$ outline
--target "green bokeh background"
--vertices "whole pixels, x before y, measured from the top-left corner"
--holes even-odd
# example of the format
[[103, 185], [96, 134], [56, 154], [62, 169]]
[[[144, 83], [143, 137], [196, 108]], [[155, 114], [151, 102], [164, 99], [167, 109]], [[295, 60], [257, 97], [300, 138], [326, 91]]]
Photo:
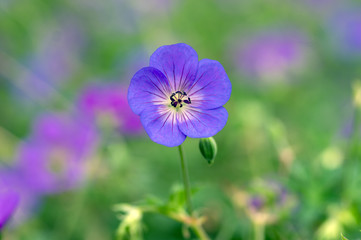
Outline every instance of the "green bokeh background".
[[[231, 99], [225, 106], [230, 114], [226, 127], [214, 137], [218, 144], [218, 156], [210, 168], [198, 150], [198, 140], [188, 138], [184, 144], [192, 185], [198, 189], [193, 199], [196, 207], [209, 218], [204, 227], [212, 238], [219, 240], [253, 239], [253, 227], [249, 215], [232, 201], [230, 189], [235, 188], [247, 191], [256, 179], [272, 179], [284, 185], [297, 203], [276, 221], [266, 226], [264, 239], [340, 239], [341, 232], [350, 239], [361, 239], [361, 207], [359, 131], [355, 130], [352, 138], [341, 133], [360, 111], [353, 103], [352, 85], [361, 75], [361, 58], [340, 56], [334, 48], [327, 26], [327, 19], [339, 6], [331, 1], [318, 8], [312, 1], [276, 0], [219, 1], [213, 0], [157, 1], [108, 0], [102, 1], [88, 0], [0, 0], [0, 164], [8, 166], [12, 164], [18, 144], [29, 135], [34, 119], [44, 112], [69, 111], [80, 89], [93, 80], [106, 82], [117, 81], [127, 85], [135, 71], [132, 63], [146, 64], [150, 55], [160, 46], [181, 42], [191, 45], [198, 53], [200, 58], [214, 59], [222, 63], [232, 83], [233, 88]], [[113, 141], [107, 145], [92, 163], [96, 169], [82, 188], [55, 195], [45, 197], [29, 219], [15, 226], [10, 224], [4, 232], [4, 240], [81, 239], [116, 239], [116, 230], [120, 222], [112, 208], [118, 202], [136, 203], [150, 195], [166, 200], [175, 184], [181, 184], [178, 150], [153, 143], [146, 135], [133, 137], [116, 135]], [[241, 73], [232, 56], [236, 47], [256, 31], [292, 28], [307, 34], [312, 52], [306, 65], [299, 74], [290, 76], [288, 80], [266, 83]], [[33, 87], [21, 80], [21, 74], [31, 72], [31, 58], [40, 49], [47, 34], [53, 32], [56, 39], [58, 30], [64, 23], [77, 26], [83, 37], [80, 54], [76, 56], [74, 69], [66, 80], [52, 87], [55, 93], [46, 99], [32, 94]], [[147, 213], [144, 217], [144, 239], [164, 240], [183, 239], [181, 224], [162, 216]], [[280, 158], [282, 151], [293, 154], [289, 168], [285, 167]], [[358, 2], [343, 1], [345, 5]]]

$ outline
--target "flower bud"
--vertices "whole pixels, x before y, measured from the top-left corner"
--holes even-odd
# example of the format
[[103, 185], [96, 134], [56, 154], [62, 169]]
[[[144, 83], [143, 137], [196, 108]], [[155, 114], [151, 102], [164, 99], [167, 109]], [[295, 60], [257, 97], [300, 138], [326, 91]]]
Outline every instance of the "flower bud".
[[208, 137], [210, 138], [204, 138], [200, 139], [199, 144], [199, 148], [203, 157], [206, 159], [209, 165], [212, 165], [216, 156], [217, 152], [217, 145], [213, 137]]

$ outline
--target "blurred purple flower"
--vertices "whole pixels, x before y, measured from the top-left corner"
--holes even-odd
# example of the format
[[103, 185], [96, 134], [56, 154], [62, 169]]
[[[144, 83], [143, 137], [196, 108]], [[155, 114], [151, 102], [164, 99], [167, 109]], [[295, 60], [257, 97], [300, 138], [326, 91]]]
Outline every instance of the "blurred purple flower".
[[170, 147], [181, 145], [187, 136], [195, 138], [203, 138], [213, 136], [223, 128], [227, 122], [228, 114], [226, 110], [223, 106], [229, 99], [231, 94], [231, 83], [225, 71], [220, 63], [214, 60], [204, 59], [198, 62], [198, 56], [194, 49], [183, 43], [178, 44], [163, 46], [157, 49], [150, 58], [150, 67], [145, 67], [138, 71], [132, 78], [128, 91], [128, 101], [133, 112], [140, 116], [143, 125], [150, 138], [155, 142]]
[[309, 5], [311, 11], [317, 11], [318, 14], [323, 13], [327, 13], [332, 11], [332, 10], [337, 8], [343, 2], [336, 0], [304, 0], [302, 1]]
[[137, 17], [134, 11], [131, 6], [130, 6], [132, 2], [121, 0], [123, 1], [115, 0], [109, 0], [105, 5], [103, 2], [95, 0], [72, 0], [72, 6], [82, 12], [87, 12], [88, 17], [85, 21], [87, 22], [88, 27], [92, 28], [92, 32], [96, 32], [102, 36], [114, 35], [118, 35], [119, 33], [126, 34], [132, 34], [136, 33], [137, 29], [136, 21]]
[[9, 188], [6, 184], [2, 182], [1, 177], [0, 180], [0, 231], [8, 221], [15, 211], [19, 202], [19, 196], [13, 189]]
[[272, 31], [274, 32], [265, 31], [254, 35], [249, 38], [242, 44], [240, 46], [236, 52], [236, 62], [243, 74], [245, 74], [253, 78], [257, 78], [264, 81], [274, 82], [286, 80], [293, 73], [300, 71], [305, 65], [308, 48], [306, 38], [301, 33], [293, 31]]
[[54, 193], [66, 190], [74, 187], [80, 184], [84, 177], [86, 159], [93, 150], [95, 145], [96, 139], [95, 133], [91, 126], [85, 123], [60, 114], [51, 114], [40, 117], [36, 122], [31, 137], [24, 143], [20, 147], [17, 159], [18, 169], [26, 181], [28, 186], [32, 191], [42, 193]]
[[275, 221], [279, 218], [289, 215], [293, 209], [295, 205], [295, 201], [294, 196], [290, 194], [287, 190], [280, 182], [273, 180], [267, 179], [269, 180], [259, 180], [254, 182], [249, 191], [250, 194], [249, 199], [248, 207], [249, 209], [248, 213], [252, 219], [254, 218], [258, 220], [261, 215], [263, 220], [270, 223]]
[[144, 15], [149, 14], [149, 15], [154, 17], [155, 13], [158, 17], [161, 14], [169, 13], [171, 11], [173, 7], [178, 1], [176, 0], [168, 1], [170, 0], [133, 0], [131, 2], [134, 7], [134, 10]]
[[253, 189], [250, 190], [256, 192], [252, 193], [251, 194], [248, 203], [250, 208], [251, 208], [255, 211], [261, 211], [263, 207], [278, 207], [282, 208], [284, 204], [288, 197], [288, 193], [285, 187], [279, 183], [271, 180], [272, 181], [266, 182], [257, 182]]
[[361, 7], [349, 7], [349, 8], [338, 10], [334, 15], [330, 17], [327, 29], [332, 46], [341, 56], [346, 57], [361, 57]]
[[0, 181], [2, 181], [4, 185], [16, 192], [18, 195], [20, 200], [18, 204], [17, 209], [12, 218], [12, 224], [16, 225], [22, 222], [30, 216], [34, 210], [39, 200], [39, 194], [32, 191], [29, 187], [27, 179], [25, 179], [22, 172], [17, 169], [13, 169], [1, 168], [0, 171]]
[[297, 202], [295, 196], [290, 193], [281, 183], [272, 179], [257, 179], [248, 187], [247, 191], [236, 188], [233, 190], [233, 194], [232, 199], [236, 205], [244, 210], [251, 220], [256, 223], [265, 225], [274, 223], [279, 220], [283, 218], [288, 217], [294, 211]]
[[125, 88], [118, 84], [110, 83], [100, 83], [94, 84], [88, 86], [83, 89], [79, 96], [77, 106], [80, 113], [85, 119], [102, 127], [109, 127], [118, 129], [119, 132], [127, 134], [136, 134], [141, 132], [143, 128], [139, 119], [138, 116], [133, 113], [128, 105], [126, 92]]
[[248, 204], [250, 208], [255, 209], [257, 211], [261, 210], [261, 209], [264, 205], [264, 201], [261, 197], [257, 196], [255, 196], [251, 197], [248, 201]]
[[38, 45], [33, 53], [28, 58], [28, 64], [29, 71], [23, 71], [19, 77], [22, 84], [29, 94], [41, 94], [43, 98], [48, 98], [52, 97], [57, 88], [62, 84], [69, 80], [79, 64], [79, 56], [84, 45], [85, 39], [81, 26], [76, 22], [68, 19], [64, 20], [62, 25], [51, 26], [48, 28], [44, 28], [46, 32], [39, 32], [38, 34], [41, 38]]
[[355, 113], [351, 113], [353, 114], [349, 114], [345, 115], [348, 116], [343, 119], [341, 126], [339, 130], [339, 136], [343, 138], [347, 139], [351, 138], [355, 130]]

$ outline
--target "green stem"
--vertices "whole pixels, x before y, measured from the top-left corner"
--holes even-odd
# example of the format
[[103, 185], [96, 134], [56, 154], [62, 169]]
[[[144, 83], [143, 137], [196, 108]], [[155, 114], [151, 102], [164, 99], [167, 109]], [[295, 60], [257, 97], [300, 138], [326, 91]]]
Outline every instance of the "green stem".
[[185, 190], [185, 194], [186, 198], [187, 209], [190, 215], [192, 215], [193, 209], [191, 199], [191, 193], [189, 176], [186, 162], [184, 158], [184, 155], [182, 145], [181, 145], [178, 147], [180, 156], [181, 164], [182, 176]]
[[193, 230], [200, 240], [210, 240], [210, 239], [202, 227], [203, 226], [197, 225], [193, 225], [195, 226], [191, 226]]
[[360, 146], [360, 142], [359, 135], [361, 120], [361, 111], [358, 106], [354, 106], [354, 115], [352, 127], [352, 133], [349, 141], [347, 147], [344, 166], [342, 179], [343, 181], [343, 186], [341, 195], [346, 199], [353, 199], [353, 193], [354, 195], [353, 189], [357, 188], [356, 177], [359, 171], [359, 168], [357, 168], [360, 157], [361, 159]]
[[[178, 146], [181, 164], [182, 176], [184, 185], [186, 201], [187, 209], [191, 217], [192, 215], [193, 217], [193, 209], [191, 199], [191, 192], [189, 176], [187, 165], [184, 156], [182, 145]], [[200, 240], [210, 240], [210, 238], [209, 238], [204, 230], [201, 225], [197, 224], [192, 224], [190, 226]]]
[[264, 225], [262, 224], [254, 223], [254, 240], [264, 240]]

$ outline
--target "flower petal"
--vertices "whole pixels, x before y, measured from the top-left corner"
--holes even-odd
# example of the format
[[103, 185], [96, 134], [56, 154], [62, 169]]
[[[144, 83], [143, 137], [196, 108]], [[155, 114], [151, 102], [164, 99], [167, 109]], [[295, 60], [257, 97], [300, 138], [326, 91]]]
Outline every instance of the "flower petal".
[[169, 102], [169, 97], [171, 94], [170, 86], [167, 79], [162, 72], [155, 68], [151, 67], [145, 67], [140, 70], [135, 74], [131, 80], [130, 85], [128, 91], [128, 102], [133, 112], [139, 115], [144, 109], [154, 105], [163, 104]]
[[169, 81], [173, 92], [177, 91], [181, 91], [189, 87], [194, 81], [197, 73], [198, 65], [198, 56], [195, 50], [191, 47], [186, 44], [182, 43], [172, 45], [168, 45], [160, 47], [151, 55], [150, 60], [150, 66], [159, 69], [166, 77]]
[[0, 231], [2, 228], [13, 214], [19, 202], [19, 195], [11, 189], [5, 189], [7, 188], [3, 189], [0, 189], [0, 204], [1, 208], [0, 215]]
[[226, 124], [228, 118], [228, 114], [227, 110], [223, 107], [218, 108], [214, 109], [207, 110], [209, 109], [190, 108], [186, 109], [180, 113], [177, 120], [178, 120], [179, 127], [182, 132], [189, 137], [194, 138], [203, 138], [210, 137], [218, 133]]
[[222, 65], [218, 61], [206, 59], [204, 59], [199, 62], [199, 66], [195, 82], [193, 84], [187, 91], [186, 89], [188, 95], [191, 99], [192, 103], [192, 107], [198, 107], [204, 109], [210, 109], [217, 108], [224, 105], [229, 99], [231, 94], [232, 86], [230, 81]]
[[177, 146], [183, 143], [186, 137], [179, 129], [176, 117], [176, 112], [172, 111], [166, 106], [157, 105], [159, 106], [154, 106], [144, 110], [141, 114], [141, 120], [144, 127], [151, 140], [155, 142], [166, 146], [171, 147]]

